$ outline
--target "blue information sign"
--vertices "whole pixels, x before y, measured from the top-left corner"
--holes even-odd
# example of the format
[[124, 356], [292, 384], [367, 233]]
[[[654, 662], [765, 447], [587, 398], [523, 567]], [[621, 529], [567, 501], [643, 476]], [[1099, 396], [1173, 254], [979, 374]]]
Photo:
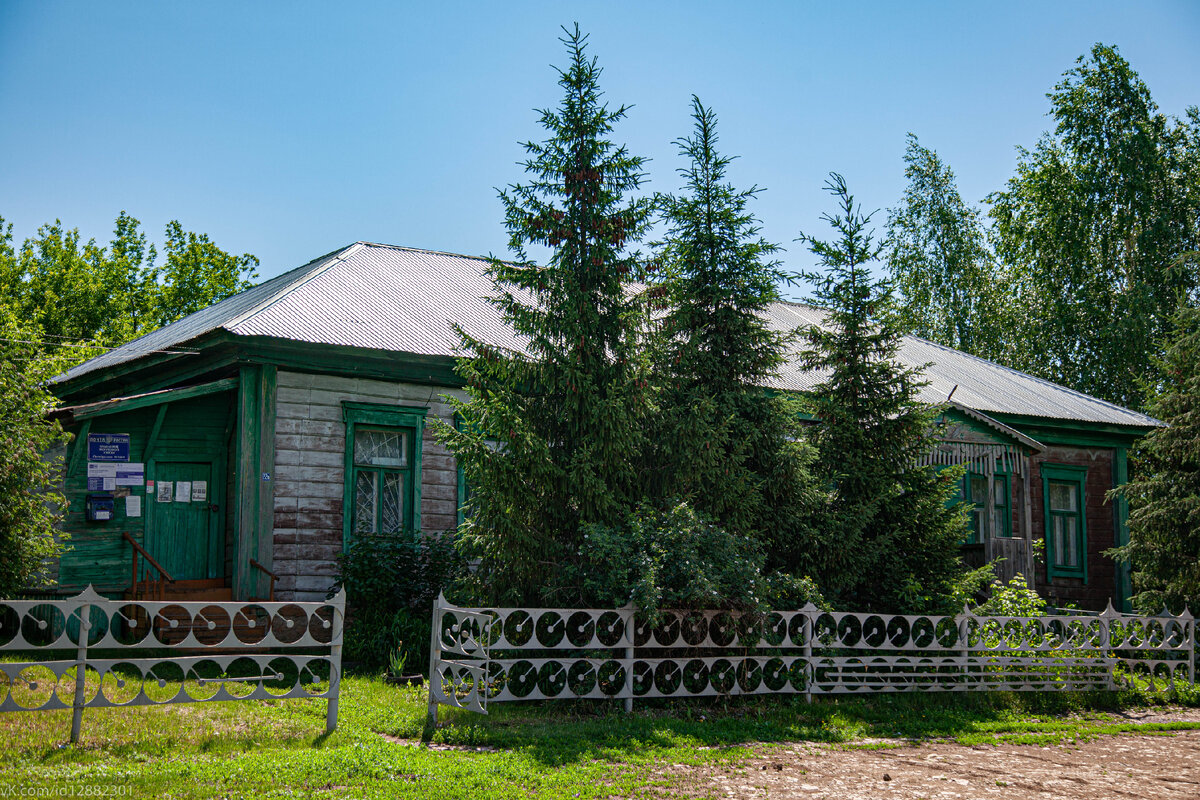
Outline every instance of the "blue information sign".
[[87, 441], [88, 453], [87, 461], [102, 462], [130, 462], [130, 434], [100, 433], [89, 433]]

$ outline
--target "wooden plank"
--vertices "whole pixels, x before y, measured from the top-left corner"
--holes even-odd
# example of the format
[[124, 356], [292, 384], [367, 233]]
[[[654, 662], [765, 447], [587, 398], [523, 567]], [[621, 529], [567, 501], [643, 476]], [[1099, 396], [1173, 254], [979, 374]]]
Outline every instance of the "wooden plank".
[[[278, 388], [276, 365], [262, 365], [257, 395], [259, 408], [258, 413], [260, 433], [258, 444], [258, 463], [257, 470], [261, 473], [257, 488], [258, 494], [257, 542], [255, 559], [268, 570], [273, 569], [274, 493], [276, 401]], [[266, 587], [270, 578], [256, 569], [257, 597], [267, 596]], [[270, 475], [269, 479], [262, 480], [263, 475]]]
[[84, 419], [106, 415], [198, 397], [214, 393], [233, 390], [237, 386], [238, 378], [229, 378], [195, 386], [164, 390], [134, 397], [116, 399], [78, 407], [72, 412], [75, 419]]
[[261, 366], [242, 366], [239, 373], [235, 480], [233, 585], [235, 598], [242, 600], [255, 595], [256, 579], [248, 560], [257, 557], [257, 535], [259, 490], [258, 486], [261, 476], [258, 471], [259, 443], [261, 428], [258, 403], [261, 378]]
[[91, 420], [85, 420], [82, 425], [72, 444], [73, 449], [65, 478], [69, 479], [77, 473], [80, 464], [83, 463], [87, 448], [87, 437], [90, 431], [91, 425]]
[[164, 423], [169, 403], [165, 403], [159, 406], [157, 415], [144, 449], [142, 461], [146, 462], [152, 459], [154, 454], [154, 449], [156, 445]]

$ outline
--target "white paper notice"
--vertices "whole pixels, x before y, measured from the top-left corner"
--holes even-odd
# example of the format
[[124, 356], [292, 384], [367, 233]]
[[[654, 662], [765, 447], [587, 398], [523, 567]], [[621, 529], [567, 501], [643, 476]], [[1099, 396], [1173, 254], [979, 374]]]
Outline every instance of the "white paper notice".
[[120, 486], [140, 486], [144, 478], [144, 463], [138, 462], [113, 464], [115, 481], [115, 485]]
[[178, 481], [175, 485], [175, 502], [189, 502], [191, 498], [191, 482], [187, 481]]
[[207, 481], [193, 481], [191, 488], [191, 502], [207, 502]]
[[140, 495], [131, 494], [125, 498], [126, 502], [126, 517], [140, 517], [142, 513], [142, 506], [141, 501], [142, 499]]
[[173, 482], [158, 480], [157, 483], [157, 494], [156, 496], [157, 502], [172, 502]]
[[87, 469], [88, 478], [116, 478], [118, 464], [114, 463], [96, 462], [88, 462]]

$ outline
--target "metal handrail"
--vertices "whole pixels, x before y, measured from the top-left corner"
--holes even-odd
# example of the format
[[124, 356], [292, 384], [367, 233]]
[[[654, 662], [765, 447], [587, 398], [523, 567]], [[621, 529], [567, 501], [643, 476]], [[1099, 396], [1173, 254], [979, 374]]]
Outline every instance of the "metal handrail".
[[173, 583], [175, 579], [127, 532], [123, 532], [123, 538], [133, 547], [132, 560], [131, 599], [137, 600], [141, 582], [138, 578], [138, 559], [139, 553], [147, 563], [159, 573], [159, 580], [154, 582], [146, 581], [148, 586], [153, 585], [157, 590], [158, 598], [162, 599], [165, 583]]
[[275, 598], [275, 584], [278, 579], [276, 574], [252, 557], [249, 561], [250, 566], [259, 570], [266, 574], [270, 578], [269, 593], [269, 601], [273, 602]]

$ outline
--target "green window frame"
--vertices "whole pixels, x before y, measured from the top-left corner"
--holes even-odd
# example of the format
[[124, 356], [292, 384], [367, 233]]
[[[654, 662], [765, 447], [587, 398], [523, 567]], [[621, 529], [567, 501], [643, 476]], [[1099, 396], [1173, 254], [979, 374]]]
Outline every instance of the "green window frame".
[[345, 425], [345, 447], [343, 509], [343, 550], [347, 549], [357, 532], [388, 532], [401, 529], [420, 531], [420, 521], [422, 441], [428, 408], [363, 403], [344, 401], [342, 405]]
[[[1012, 538], [1011, 483], [1009, 473], [996, 472], [993, 477], [994, 482], [992, 516], [994, 529], [997, 537]], [[988, 499], [987, 494], [987, 474], [969, 471], [964, 477], [965, 497], [968, 502], [974, 505], [971, 515], [972, 542], [982, 542], [982, 523]]]
[[[983, 517], [987, 503], [987, 475], [979, 472], [966, 472], [960, 480], [954, 502], [962, 502], [971, 506], [969, 530], [963, 544], [983, 544]], [[1006, 472], [995, 472], [994, 477], [995, 484], [992, 513], [997, 536], [1007, 538], [1012, 537], [1012, 519], [1011, 476]]]
[[1057, 577], [1079, 578], [1087, 582], [1086, 478], [1088, 468], [1070, 465], [1042, 464], [1040, 468], [1042, 480], [1042, 494], [1044, 513], [1047, 571], [1051, 580]]

